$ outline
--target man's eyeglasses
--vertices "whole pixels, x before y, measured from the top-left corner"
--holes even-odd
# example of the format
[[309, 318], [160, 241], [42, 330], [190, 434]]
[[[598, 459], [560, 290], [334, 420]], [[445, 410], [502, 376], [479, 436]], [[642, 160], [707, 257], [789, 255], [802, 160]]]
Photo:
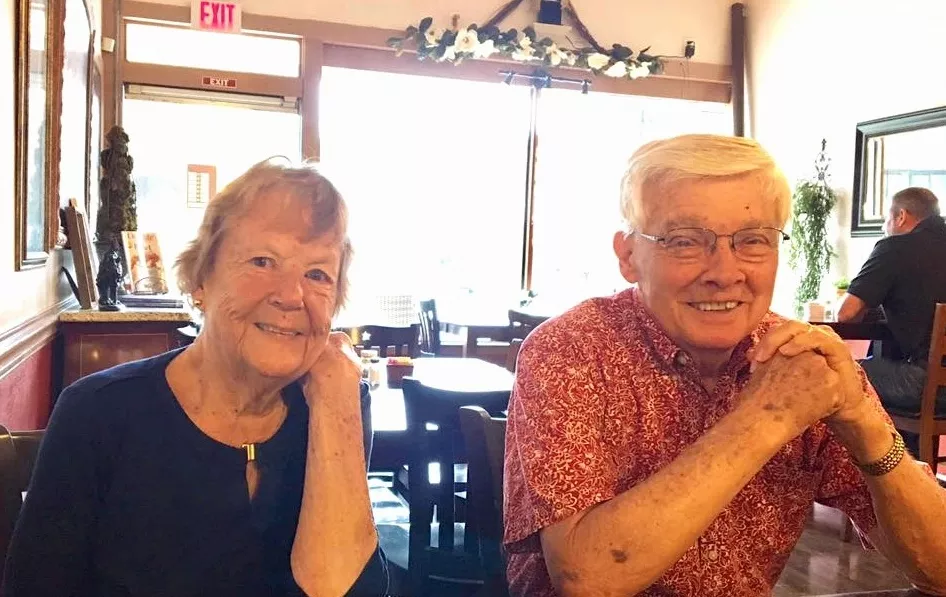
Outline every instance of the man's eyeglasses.
[[746, 261], [762, 261], [776, 254], [780, 243], [789, 239], [788, 235], [780, 229], [764, 227], [742, 229], [730, 234], [718, 234], [708, 228], [675, 228], [660, 236], [650, 235], [635, 230], [631, 233], [659, 244], [671, 257], [682, 260], [696, 260], [708, 256], [715, 250], [718, 238], [728, 237], [733, 253], [739, 258]]

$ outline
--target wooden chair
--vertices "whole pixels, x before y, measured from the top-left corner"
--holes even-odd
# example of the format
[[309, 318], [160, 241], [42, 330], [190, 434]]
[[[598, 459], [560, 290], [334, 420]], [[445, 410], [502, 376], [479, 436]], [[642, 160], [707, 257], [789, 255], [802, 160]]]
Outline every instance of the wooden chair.
[[511, 309], [508, 311], [509, 325], [509, 337], [523, 339], [534, 329], [547, 320], [547, 317], [537, 316]]
[[379, 354], [382, 358], [386, 356], [406, 356], [415, 357], [419, 356], [419, 340], [420, 328], [419, 324], [413, 324], [408, 327], [392, 327], [372, 325], [361, 326], [350, 330], [355, 348], [359, 355], [363, 349], [377, 349]]
[[935, 309], [927, 369], [927, 380], [921, 397], [919, 412], [911, 412], [887, 407], [888, 411], [897, 429], [919, 435], [919, 459], [927, 463], [935, 473], [938, 462], [942, 459], [938, 456], [939, 436], [946, 435], [946, 383], [946, 304], [938, 303]]
[[436, 302], [433, 298], [428, 300], [419, 301], [420, 337], [421, 341], [420, 350], [424, 353], [435, 356], [439, 356], [441, 352], [440, 323], [437, 314]]
[[475, 406], [460, 407], [459, 415], [468, 461], [467, 519], [465, 531], [465, 548], [467, 552], [478, 553], [485, 571], [485, 582], [492, 590], [489, 595], [506, 594], [505, 561], [502, 549], [503, 523], [502, 513], [503, 503], [503, 476], [506, 418], [492, 418], [486, 410]]
[[[409, 440], [408, 471], [410, 491], [409, 508], [408, 555], [407, 565], [412, 595], [442, 595], [445, 585], [453, 588], [466, 587], [476, 590], [484, 586], [486, 574], [478, 554], [467, 552], [463, 538], [465, 526], [457, 522], [454, 476], [455, 465], [467, 461], [460, 428], [459, 411], [461, 406], [476, 405], [497, 416], [508, 406], [509, 392], [450, 392], [425, 386], [415, 379], [408, 377], [402, 382]], [[439, 483], [432, 483], [427, 468], [433, 462], [438, 463], [441, 472]]]
[[27, 489], [43, 434], [42, 430], [36, 431], [10, 432], [0, 424], [0, 562], [5, 561], [7, 548], [22, 504], [22, 495]]
[[510, 344], [507, 350], [506, 356], [505, 367], [508, 371], [515, 373], [518, 355], [520, 351], [523, 339], [517, 338], [510, 339]]

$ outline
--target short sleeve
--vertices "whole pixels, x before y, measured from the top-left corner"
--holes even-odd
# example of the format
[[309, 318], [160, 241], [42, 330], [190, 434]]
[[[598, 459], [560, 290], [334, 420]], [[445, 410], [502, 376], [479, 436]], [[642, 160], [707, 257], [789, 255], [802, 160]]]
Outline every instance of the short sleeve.
[[849, 286], [848, 293], [857, 297], [864, 301], [868, 307], [874, 308], [882, 304], [890, 290], [894, 285], [901, 268], [897, 262], [897, 253], [890, 238], [878, 241], [867, 260]]
[[535, 534], [541, 529], [616, 496], [617, 469], [602, 440], [606, 400], [598, 361], [590, 351], [585, 340], [555, 325], [538, 328], [523, 344], [518, 363], [516, 379], [508, 413], [504, 483], [504, 541], [510, 551], [537, 551], [539, 547]]

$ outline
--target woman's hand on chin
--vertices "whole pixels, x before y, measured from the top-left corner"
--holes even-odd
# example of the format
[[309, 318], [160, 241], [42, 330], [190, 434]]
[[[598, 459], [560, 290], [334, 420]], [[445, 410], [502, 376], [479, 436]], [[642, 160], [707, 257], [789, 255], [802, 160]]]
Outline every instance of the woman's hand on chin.
[[305, 398], [311, 406], [315, 400], [323, 398], [334, 401], [341, 400], [350, 402], [357, 407], [359, 394], [359, 388], [362, 372], [361, 363], [353, 348], [350, 338], [344, 332], [331, 332], [328, 338], [326, 347], [303, 379], [303, 387]]

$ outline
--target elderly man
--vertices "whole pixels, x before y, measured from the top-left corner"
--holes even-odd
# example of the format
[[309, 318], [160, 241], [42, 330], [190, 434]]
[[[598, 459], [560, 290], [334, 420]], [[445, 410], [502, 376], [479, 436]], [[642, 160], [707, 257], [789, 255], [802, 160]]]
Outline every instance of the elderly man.
[[[882, 305], [892, 332], [904, 355], [902, 362], [875, 357], [862, 363], [864, 370], [886, 407], [918, 413], [920, 398], [926, 379], [926, 370], [935, 302], [946, 302], [946, 224], [941, 217], [937, 197], [926, 188], [911, 187], [894, 194], [885, 223], [886, 238], [877, 242], [870, 256], [854, 279], [838, 310], [838, 321], [859, 320], [869, 308]], [[941, 390], [937, 407], [946, 414], [946, 390]]]
[[786, 320], [769, 312], [791, 191], [769, 155], [752, 140], [698, 135], [649, 143], [634, 154], [622, 184], [622, 209], [629, 226], [613, 242], [623, 276], [636, 287], [609, 298], [592, 299], [540, 327], [523, 343], [508, 421], [505, 472], [505, 537], [511, 593], [515, 596], [630, 595], [748, 597], [769, 594], [802, 531], [813, 500], [844, 510], [860, 531], [923, 590], [946, 595], [946, 496], [927, 470], [910, 458], [843, 342], [826, 330]]

